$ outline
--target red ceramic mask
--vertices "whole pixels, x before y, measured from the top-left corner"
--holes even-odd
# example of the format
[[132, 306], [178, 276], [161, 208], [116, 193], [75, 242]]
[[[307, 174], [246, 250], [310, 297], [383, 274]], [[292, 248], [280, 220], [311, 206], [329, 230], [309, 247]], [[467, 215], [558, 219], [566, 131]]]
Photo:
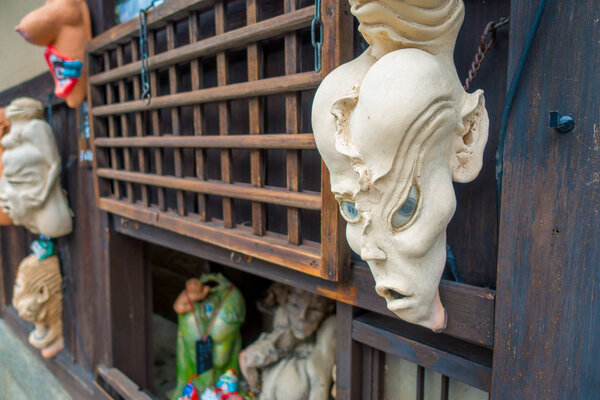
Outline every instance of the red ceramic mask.
[[82, 65], [81, 61], [74, 60], [58, 51], [54, 46], [49, 45], [44, 53], [45, 58], [55, 83], [55, 95], [62, 98], [65, 98], [69, 96], [81, 76], [81, 71]]

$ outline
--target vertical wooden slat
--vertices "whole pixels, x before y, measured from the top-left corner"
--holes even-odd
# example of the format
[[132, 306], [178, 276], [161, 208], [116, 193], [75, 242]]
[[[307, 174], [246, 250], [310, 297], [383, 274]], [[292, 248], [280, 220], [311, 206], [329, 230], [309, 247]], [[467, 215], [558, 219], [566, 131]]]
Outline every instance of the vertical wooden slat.
[[[126, 114], [121, 114], [120, 118], [121, 126], [121, 133], [123, 137], [129, 136], [128, 115]], [[131, 171], [131, 149], [127, 148], [123, 148], [124, 167], [126, 171]], [[125, 84], [124, 80], [119, 80], [118, 84], [119, 98], [119, 102], [126, 102]], [[119, 67], [123, 65], [123, 51], [124, 53], [123, 45], [118, 45], [116, 51], [117, 66]], [[133, 186], [131, 182], [126, 182], [126, 197], [128, 202], [133, 203]]]
[[[291, 191], [299, 191], [300, 187], [300, 180], [301, 162], [299, 150], [287, 150], [286, 159], [287, 188]], [[286, 105], [286, 133], [291, 134], [297, 134], [299, 130], [299, 97], [298, 93], [290, 93], [286, 95], [285, 107]], [[285, 35], [285, 71], [286, 75], [291, 75], [298, 72], [298, 40], [296, 32]], [[287, 222], [288, 240], [291, 244], [300, 245], [302, 241], [300, 221], [300, 210], [297, 208], [287, 208]], [[284, 12], [289, 13], [296, 10], [296, 0], [284, 0]]]
[[357, 308], [341, 302], [337, 302], [336, 311], [336, 352], [337, 378], [336, 382], [337, 386], [337, 400], [359, 400], [361, 397], [361, 386], [362, 382], [361, 378], [362, 358], [361, 345], [352, 339], [352, 322], [357, 312]]
[[[263, 128], [263, 117], [260, 100], [257, 96], [249, 99], [249, 131], [251, 135], [261, 134]], [[265, 173], [263, 159], [263, 152], [260, 150], [250, 150], [251, 176], [251, 182], [253, 186], [260, 187], [264, 185], [264, 179]], [[258, 43], [253, 43], [247, 47], [247, 58], [248, 80], [253, 81], [261, 78], [260, 70], [261, 68], [259, 48]], [[259, 202], [252, 202], [252, 221], [253, 233], [260, 236], [264, 235], [266, 230], [266, 208], [264, 204]], [[258, 13], [257, 0], [246, 0], [247, 12], [247, 24], [250, 25], [256, 23], [258, 19]]]
[[[136, 136], [140, 137], [144, 135], [143, 129], [142, 112], [135, 112], [135, 124]], [[143, 148], [138, 148], [138, 167], [140, 172], [145, 173], [146, 171], [146, 162], [145, 153]], [[132, 62], [138, 61], [139, 57], [138, 39], [131, 39]], [[140, 98], [141, 92], [140, 76], [134, 76], [133, 81], [134, 95], [136, 99]], [[148, 189], [146, 185], [141, 185], [141, 198], [143, 207], [148, 207], [149, 203], [148, 196]]]
[[[108, 131], [109, 137], [115, 137], [115, 123], [114, 116], [110, 115], [108, 118]], [[114, 169], [118, 169], [118, 165], [117, 152], [115, 148], [110, 148], [111, 168]], [[112, 88], [111, 84], [106, 84], [106, 104], [110, 104], [114, 102]], [[118, 181], [112, 181], [113, 191], [113, 195], [118, 199], [120, 199], [120, 185]], [[110, 70], [110, 55], [108, 51], [106, 51], [103, 56], [104, 58], [104, 67], [105, 71]]]
[[[221, 180], [226, 183], [233, 183], [233, 176], [231, 167], [232, 163], [232, 154], [230, 149], [225, 149], [221, 151]], [[228, 79], [228, 67], [227, 56], [225, 52], [221, 52], [217, 54], [217, 74], [218, 86], [222, 86], [227, 85]], [[227, 101], [219, 102], [219, 135], [228, 135], [230, 123], [229, 118], [229, 105]], [[223, 219], [224, 227], [229, 228], [233, 228], [235, 223], [233, 205], [233, 200], [229, 198], [223, 198]], [[217, 35], [225, 33], [225, 7], [223, 2], [220, 2], [215, 5], [215, 26]]]
[[[97, 104], [101, 104], [106, 101], [105, 97], [102, 93], [103, 87], [90, 85], [88, 83], [88, 117], [90, 124], [90, 146], [94, 155], [92, 161], [94, 196], [96, 206], [98, 206], [100, 197], [108, 195], [110, 191], [111, 184], [105, 180], [100, 181], [97, 177], [97, 171], [99, 166], [105, 167], [109, 165], [108, 156], [110, 150], [96, 148], [95, 143], [95, 139], [99, 137], [106, 137], [107, 133], [107, 128], [100, 118], [94, 118], [92, 114], [92, 109]], [[90, 76], [100, 71], [103, 60], [98, 56], [93, 56], [86, 54], [87, 75]]]
[[362, 395], [361, 400], [382, 400], [384, 391], [383, 393], [384, 384], [383, 380], [384, 376], [385, 360], [385, 353], [367, 345], [362, 345]]
[[[333, 280], [343, 280], [347, 278], [350, 272], [350, 252], [344, 235], [345, 223], [338, 211], [338, 205], [331, 191], [328, 170], [322, 161], [321, 168], [321, 195], [322, 199], [321, 222], [321, 276], [326, 279]], [[352, 40], [340, 40], [340, 38], [352, 38], [353, 22], [349, 9], [349, 3], [345, 0], [323, 0], [322, 5], [324, 40], [322, 51], [322, 76], [324, 77], [339, 65], [352, 57]]]
[[425, 380], [425, 368], [419, 365], [417, 367], [416, 396], [416, 400], [424, 400], [425, 394], [424, 396], [425, 390], [424, 382]]
[[442, 375], [441, 379], [441, 400], [448, 400], [449, 398], [449, 377], [445, 375]]
[[[180, 129], [180, 117], [178, 107], [171, 107], [172, 133], [173, 135], [178, 136], [181, 134]], [[174, 155], [174, 166], [175, 176], [179, 177], [183, 176], [182, 159], [181, 149], [177, 148], [173, 149]], [[173, 50], [175, 47], [175, 41], [176, 23], [172, 22], [167, 25], [166, 31], [167, 35], [167, 46], [168, 50]], [[170, 94], [174, 94], [177, 93], [177, 79], [178, 77], [176, 64], [169, 67], [169, 80]], [[184, 216], [185, 212], [184, 193], [180, 190], [176, 190], [177, 211], [179, 215]]]
[[[195, 167], [196, 177], [200, 180], [206, 180], [207, 175], [205, 166], [206, 152], [204, 149], [195, 149]], [[191, 80], [192, 90], [199, 90], [201, 86], [202, 78], [201, 64], [198, 59], [191, 60]], [[202, 135], [204, 131], [204, 119], [202, 107], [200, 104], [193, 105], [194, 135]], [[195, 43], [198, 39], [198, 14], [192, 13], [189, 18], [189, 35], [190, 43]], [[204, 194], [197, 194], [198, 215], [201, 221], [206, 221], [209, 217], [207, 213], [206, 198]]]
[[[151, 117], [152, 131], [154, 136], [160, 136], [160, 129], [159, 112], [156, 108], [151, 111]], [[162, 154], [162, 150], [159, 148], [154, 148], [155, 170], [157, 175], [162, 175], [163, 171]], [[158, 94], [157, 87], [158, 81], [156, 72], [154, 69], [150, 74], [151, 95], [154, 97]], [[158, 204], [160, 210], [165, 210], [165, 190], [161, 187], [156, 187]], [[155, 37], [153, 32], [150, 32], [148, 36], [148, 50], [149, 56], [155, 55]]]

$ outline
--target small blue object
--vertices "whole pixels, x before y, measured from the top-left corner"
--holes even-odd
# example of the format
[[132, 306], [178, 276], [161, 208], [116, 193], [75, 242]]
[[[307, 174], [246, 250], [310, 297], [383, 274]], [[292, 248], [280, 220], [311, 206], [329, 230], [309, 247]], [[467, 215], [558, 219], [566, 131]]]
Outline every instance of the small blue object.
[[64, 77], [73, 78], [79, 78], [81, 77], [83, 65], [81, 61], [76, 60], [74, 61], [63, 61], [63, 69], [62, 74]]
[[199, 394], [197, 390], [193, 384], [192, 383], [188, 383], [184, 388], [182, 392], [182, 399], [187, 400], [199, 400]]
[[34, 240], [31, 245], [30, 248], [33, 254], [37, 256], [39, 261], [41, 261], [52, 256], [56, 255], [55, 247], [53, 242], [50, 240], [46, 240], [41, 239], [37, 240]]

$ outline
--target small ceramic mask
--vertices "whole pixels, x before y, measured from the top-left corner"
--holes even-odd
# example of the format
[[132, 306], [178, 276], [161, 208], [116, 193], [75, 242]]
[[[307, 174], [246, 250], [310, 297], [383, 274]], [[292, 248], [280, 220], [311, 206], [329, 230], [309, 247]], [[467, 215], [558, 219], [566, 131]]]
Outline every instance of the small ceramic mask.
[[60, 186], [59, 178], [61, 170], [61, 161], [51, 127], [42, 119], [43, 107], [39, 101], [28, 98], [20, 98], [13, 101], [6, 110], [6, 116], [11, 122], [11, 131], [2, 138], [1, 144], [5, 149], [2, 159], [4, 170], [0, 182], [0, 205], [3, 211], [9, 215], [15, 225], [22, 225], [35, 234], [41, 234], [54, 238], [69, 234], [72, 230], [72, 214], [69, 208], [65, 194]]
[[91, 38], [91, 21], [88, 7], [86, 2], [82, 0], [47, 0], [43, 6], [27, 14], [14, 29], [28, 42], [38, 46], [46, 47], [45, 55], [46, 61], [55, 81], [55, 93], [58, 97], [65, 98], [68, 106], [74, 108], [78, 107], [84, 100], [86, 96], [86, 84], [85, 69], [83, 64], [86, 44]]
[[[10, 122], [5, 116], [5, 109], [0, 107], [0, 139], [7, 133], [9, 132], [10, 128]], [[9, 216], [4, 212], [0, 209], [0, 226], [12, 225], [13, 223]], [[1, 162], [1, 158], [4, 151], [4, 148], [0, 146], [0, 178], [2, 175], [3, 167]]]
[[29, 336], [29, 341], [32, 346], [41, 350], [41, 354], [45, 358], [53, 357], [64, 348], [62, 321], [62, 282], [58, 258], [55, 254], [42, 259], [38, 255], [33, 254], [24, 259], [18, 267], [14, 286], [12, 303], [21, 318], [34, 324], [35, 328]]
[[488, 119], [482, 92], [465, 93], [459, 80], [451, 56], [463, 12], [462, 0], [431, 0], [420, 2], [406, 0], [350, 1], [361, 24], [361, 31], [372, 46], [357, 59], [341, 66], [326, 77], [317, 91], [313, 105], [312, 120], [317, 147], [330, 172], [332, 190], [347, 222], [346, 235], [350, 247], [368, 263], [375, 280], [377, 293], [386, 299], [388, 309], [406, 321], [440, 331], [446, 327], [447, 315], [440, 301], [438, 286], [446, 262], [446, 228], [455, 211], [456, 201], [452, 182], [469, 182], [479, 174], [488, 133]]

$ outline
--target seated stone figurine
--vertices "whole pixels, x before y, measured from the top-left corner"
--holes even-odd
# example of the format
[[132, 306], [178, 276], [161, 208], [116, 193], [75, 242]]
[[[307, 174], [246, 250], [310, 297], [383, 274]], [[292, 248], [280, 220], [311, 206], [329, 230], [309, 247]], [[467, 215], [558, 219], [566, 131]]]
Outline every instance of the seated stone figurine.
[[177, 385], [171, 398], [177, 400], [182, 394], [186, 385], [193, 384], [193, 393], [203, 393], [206, 389], [215, 387], [220, 377], [230, 369], [239, 372], [238, 358], [242, 343], [240, 328], [245, 318], [245, 304], [241, 292], [221, 274], [205, 274], [199, 279], [192, 278], [186, 282], [186, 287], [174, 303], [174, 308], [178, 315], [178, 333], [176, 349], [177, 365]]
[[318, 295], [294, 288], [282, 289], [283, 285], [274, 284], [270, 291], [270, 297], [277, 300], [272, 331], [261, 335], [259, 339], [242, 351], [240, 355], [240, 366], [252, 392], [260, 394], [260, 400], [328, 400], [332, 382], [331, 373], [335, 360], [335, 336], [336, 324], [334, 316], [327, 317], [333, 309], [333, 302]]
[[16, 279], [14, 285], [12, 304], [16, 309], [20, 318], [34, 323], [35, 329], [29, 334], [29, 343], [36, 348], [41, 350], [41, 354], [45, 358], [53, 357], [64, 348], [62, 321], [62, 278], [60, 272], [58, 257], [50, 253], [43, 256], [33, 254], [25, 258], [18, 267]]
[[74, 108], [80, 105], [86, 98], [86, 82], [84, 63], [86, 43], [91, 39], [91, 21], [88, 7], [85, 0], [47, 0], [43, 6], [32, 11], [24, 17], [15, 29], [28, 42], [38, 46], [46, 47], [45, 56], [46, 60], [55, 82], [55, 94], [59, 97], [65, 98], [68, 106]]
[[360, 31], [371, 46], [358, 58], [335, 69], [322, 82], [315, 96], [312, 112], [312, 123], [317, 147], [330, 173], [331, 189], [339, 204], [341, 214], [347, 222], [346, 235], [350, 247], [368, 263], [375, 280], [375, 291], [386, 300], [388, 309], [404, 320], [440, 332], [446, 327], [448, 317], [440, 299], [438, 286], [446, 261], [446, 228], [457, 206], [452, 182], [468, 182], [476, 178], [481, 168], [489, 124], [482, 90], [467, 94], [461, 86], [452, 57], [456, 37], [464, 16], [463, 0], [350, 0], [352, 11], [360, 22]]
[[60, 185], [61, 160], [51, 127], [43, 119], [43, 106], [39, 101], [29, 98], [20, 98], [12, 101], [6, 110], [6, 116], [11, 122], [10, 132], [3, 137], [1, 143], [5, 150], [2, 156], [3, 173], [0, 179], [0, 205], [5, 213], [9, 215], [15, 225], [22, 225], [35, 234], [41, 234], [53, 238], [64, 236], [72, 232], [72, 215], [65, 194]]

